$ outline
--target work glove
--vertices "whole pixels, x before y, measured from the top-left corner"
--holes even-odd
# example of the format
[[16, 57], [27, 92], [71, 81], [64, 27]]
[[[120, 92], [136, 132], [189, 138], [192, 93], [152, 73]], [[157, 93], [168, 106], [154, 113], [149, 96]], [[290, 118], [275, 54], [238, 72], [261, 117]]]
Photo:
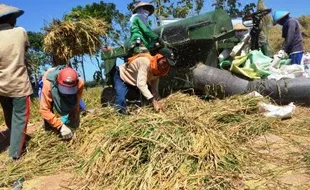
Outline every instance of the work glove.
[[60, 131], [61, 135], [64, 140], [68, 140], [72, 138], [72, 130], [64, 124], [62, 124]]
[[284, 59], [286, 54], [284, 50], [281, 50], [276, 54], [279, 58]]

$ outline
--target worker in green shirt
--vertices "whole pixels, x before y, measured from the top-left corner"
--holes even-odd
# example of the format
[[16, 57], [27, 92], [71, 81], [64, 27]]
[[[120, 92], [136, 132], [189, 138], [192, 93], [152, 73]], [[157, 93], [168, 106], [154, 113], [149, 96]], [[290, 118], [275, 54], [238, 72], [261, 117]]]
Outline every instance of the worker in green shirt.
[[130, 29], [129, 50], [129, 54], [134, 55], [141, 53], [149, 53], [149, 51], [153, 44], [157, 42], [162, 43], [157, 34], [154, 33], [151, 29], [148, 23], [148, 17], [154, 13], [154, 7], [151, 3], [141, 2], [137, 4], [133, 10], [133, 14], [130, 19], [130, 25], [131, 23]]

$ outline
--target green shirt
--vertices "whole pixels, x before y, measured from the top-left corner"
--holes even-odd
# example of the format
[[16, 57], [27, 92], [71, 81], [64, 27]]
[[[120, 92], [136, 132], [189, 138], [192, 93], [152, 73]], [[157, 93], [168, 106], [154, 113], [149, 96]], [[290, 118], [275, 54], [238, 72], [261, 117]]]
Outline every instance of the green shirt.
[[157, 39], [158, 37], [149, 27], [142, 22], [138, 16], [135, 16], [132, 21], [131, 26], [131, 32], [130, 43], [128, 44], [133, 44], [136, 39], [139, 38], [140, 38], [147, 49], [150, 49], [151, 43]]

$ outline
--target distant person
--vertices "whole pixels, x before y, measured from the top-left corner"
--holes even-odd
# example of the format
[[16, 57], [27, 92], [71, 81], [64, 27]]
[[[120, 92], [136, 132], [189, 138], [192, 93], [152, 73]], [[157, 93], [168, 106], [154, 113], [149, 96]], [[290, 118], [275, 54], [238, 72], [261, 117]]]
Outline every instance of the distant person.
[[43, 86], [43, 82], [42, 77], [39, 77], [39, 79], [37, 83], [38, 83], [38, 93], [39, 99], [41, 99], [41, 95]]
[[238, 40], [239, 43], [232, 48], [231, 49], [229, 48], [224, 49], [219, 55], [218, 58], [221, 63], [224, 60], [230, 59], [234, 59], [235, 56], [239, 56], [239, 55], [243, 56], [248, 54], [250, 50], [250, 38], [249, 29], [241, 23], [238, 23], [233, 26], [235, 32], [235, 36]]
[[[234, 25], [235, 34], [237, 38], [241, 41], [244, 41], [244, 46], [242, 49], [243, 53], [242, 51], [241, 55], [245, 55], [248, 54], [251, 48], [251, 36], [251, 31], [249, 31], [249, 29], [241, 23], [237, 23], [239, 24]], [[269, 50], [268, 49], [268, 45], [267, 38], [264, 33], [263, 31], [260, 31], [257, 39], [255, 40], [258, 40], [258, 47], [262, 52], [264, 55], [269, 56], [270, 56]], [[253, 29], [254, 28], [250, 29], [253, 30]], [[256, 32], [253, 33], [256, 34]]]
[[241, 23], [238, 23], [233, 26], [235, 32], [235, 36], [237, 37], [239, 41], [241, 41], [247, 36], [245, 35], [249, 35], [249, 29]]
[[133, 13], [130, 19], [130, 33], [129, 46], [129, 50], [131, 55], [135, 55], [139, 53], [149, 53], [150, 49], [153, 43], [154, 44], [157, 42], [164, 43], [159, 39], [158, 35], [153, 32], [150, 27], [148, 23], [148, 17], [153, 14], [154, 10], [154, 6], [152, 4], [144, 2], [139, 2], [135, 7], [133, 10]]
[[273, 23], [274, 25], [278, 24], [282, 26], [282, 36], [285, 40], [284, 45], [278, 54], [283, 54], [283, 51], [287, 53], [288, 54], [292, 64], [301, 64], [301, 62], [304, 50], [302, 36], [298, 21], [297, 20], [290, 17], [289, 16], [290, 13], [286, 11], [275, 11], [273, 14]]
[[129, 114], [126, 110], [127, 105], [126, 102], [126, 97], [128, 90], [129, 86], [137, 87], [145, 98], [151, 103], [156, 111], [160, 111], [163, 107], [162, 103], [158, 101], [160, 99], [158, 90], [159, 78], [168, 74], [170, 66], [174, 64], [173, 59], [173, 54], [170, 50], [166, 48], [162, 48], [155, 56], [151, 56], [150, 54], [146, 53], [138, 54], [134, 56], [129, 58], [127, 63], [116, 67], [116, 72], [114, 76], [114, 86], [116, 93], [115, 102], [117, 111], [122, 114]]
[[[40, 114], [44, 120], [44, 124], [47, 129], [55, 129], [60, 132], [62, 138], [67, 140], [72, 138], [73, 132], [73, 128], [78, 128], [80, 121], [80, 109], [79, 104], [82, 94], [84, 87], [84, 83], [82, 79], [78, 77], [77, 72], [71, 68], [60, 65], [54, 68], [52, 68], [46, 71], [42, 79], [44, 85], [43, 85], [40, 103]], [[57, 117], [53, 110], [54, 108], [61, 117]]]
[[30, 95], [33, 93], [25, 62], [25, 54], [29, 46], [27, 34], [24, 28], [20, 27], [15, 27], [16, 22], [18, 17], [22, 15], [24, 11], [14, 7], [3, 4], [0, 4], [0, 101], [3, 111], [6, 125], [10, 130], [10, 140], [9, 157], [16, 159], [20, 157], [23, 149], [26, 137], [26, 131], [30, 113]]

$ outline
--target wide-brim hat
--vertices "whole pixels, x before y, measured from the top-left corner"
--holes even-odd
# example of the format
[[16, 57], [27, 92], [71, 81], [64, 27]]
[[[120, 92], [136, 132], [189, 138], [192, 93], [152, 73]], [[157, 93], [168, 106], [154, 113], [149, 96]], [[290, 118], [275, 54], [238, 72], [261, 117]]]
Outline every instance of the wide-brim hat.
[[139, 4], [138, 2], [132, 11], [134, 15], [135, 12], [136, 14], [136, 10], [141, 7], [142, 7], [148, 11], [149, 12], [149, 16], [153, 14], [155, 9], [153, 5], [149, 3], [145, 2], [139, 2]]
[[23, 14], [24, 14], [24, 11], [18, 8], [11, 6], [6, 5], [4, 4], [0, 4], [0, 18], [1, 18], [5, 16], [11, 15], [15, 17], [16, 18], [17, 18]]
[[246, 31], [249, 29], [241, 23], [236, 23], [238, 24], [234, 25], [233, 29], [234, 27], [234, 30], [239, 31]]

